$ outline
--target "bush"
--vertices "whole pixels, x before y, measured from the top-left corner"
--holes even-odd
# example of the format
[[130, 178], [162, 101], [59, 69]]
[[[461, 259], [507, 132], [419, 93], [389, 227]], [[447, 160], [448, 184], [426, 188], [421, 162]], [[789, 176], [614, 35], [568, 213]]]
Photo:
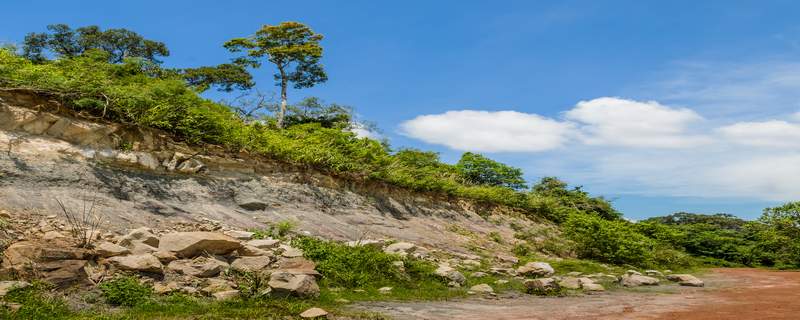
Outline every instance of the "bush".
[[629, 264], [639, 266], [647, 266], [654, 263], [654, 250], [656, 246], [655, 241], [636, 231], [632, 224], [623, 220], [608, 221], [596, 216], [577, 214], [571, 214], [563, 226], [564, 235], [569, 239], [575, 242], [575, 247], [578, 257], [591, 259], [616, 264]]
[[22, 304], [21, 308], [15, 312], [0, 305], [0, 319], [65, 319], [70, 318], [71, 312], [66, 302], [62, 299], [48, 294], [49, 286], [43, 283], [33, 283], [33, 285], [23, 289], [13, 290], [2, 299], [7, 302]]
[[138, 305], [148, 301], [152, 296], [152, 288], [143, 284], [141, 284], [137, 278], [132, 276], [127, 276], [113, 279], [102, 283], [99, 286], [107, 303], [117, 306], [125, 306], [130, 307]]
[[[434, 268], [426, 263], [409, 258], [403, 259], [395, 255], [387, 254], [380, 250], [369, 246], [360, 246], [352, 247], [339, 243], [321, 240], [309, 237], [302, 237], [293, 241], [292, 244], [303, 250], [305, 257], [317, 263], [317, 269], [323, 276], [323, 280], [327, 285], [351, 288], [375, 288], [387, 285], [409, 284], [430, 277]], [[401, 271], [392, 263], [399, 260], [404, 262], [405, 273]]]

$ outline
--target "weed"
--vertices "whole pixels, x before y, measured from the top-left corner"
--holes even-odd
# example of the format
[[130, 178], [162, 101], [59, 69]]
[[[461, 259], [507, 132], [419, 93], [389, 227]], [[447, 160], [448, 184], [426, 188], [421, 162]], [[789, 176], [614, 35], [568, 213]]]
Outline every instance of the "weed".
[[117, 306], [135, 306], [146, 302], [150, 300], [153, 293], [150, 287], [140, 283], [136, 277], [131, 276], [127, 276], [114, 279], [101, 283], [99, 287], [108, 303]]

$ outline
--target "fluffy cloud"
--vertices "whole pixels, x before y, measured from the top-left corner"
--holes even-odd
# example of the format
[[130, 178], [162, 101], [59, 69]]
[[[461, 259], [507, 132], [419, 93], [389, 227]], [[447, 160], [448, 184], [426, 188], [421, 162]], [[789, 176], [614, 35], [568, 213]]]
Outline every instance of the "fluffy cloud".
[[532, 152], [555, 149], [565, 144], [573, 130], [573, 124], [546, 118], [538, 115], [511, 111], [499, 111], [493, 112], [487, 111], [461, 110], [432, 115], [422, 115], [401, 124], [401, 131], [405, 135], [430, 143], [443, 145], [458, 150], [466, 150], [484, 152]]
[[800, 147], [800, 124], [779, 120], [771, 120], [773, 121], [755, 122], [741, 122], [719, 128], [717, 131], [723, 136], [732, 142], [744, 145], [764, 147], [789, 148], [795, 148]]
[[581, 101], [571, 110], [565, 113], [567, 119], [582, 123], [582, 139], [586, 144], [595, 145], [665, 148], [675, 148], [695, 146], [708, 143], [710, 138], [700, 135], [690, 134], [688, 130], [689, 126], [704, 119], [691, 109], [679, 108], [671, 108], [653, 101], [643, 102], [610, 97], [603, 97], [587, 101]]

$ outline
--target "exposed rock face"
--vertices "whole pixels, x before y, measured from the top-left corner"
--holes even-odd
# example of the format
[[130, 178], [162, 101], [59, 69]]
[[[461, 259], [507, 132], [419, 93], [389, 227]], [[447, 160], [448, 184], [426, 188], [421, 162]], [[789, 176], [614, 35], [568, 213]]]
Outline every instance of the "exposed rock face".
[[518, 275], [524, 276], [541, 277], [549, 277], [555, 273], [554, 269], [547, 263], [543, 262], [531, 262], [519, 267], [516, 271]]
[[274, 294], [285, 296], [314, 297], [318, 296], [320, 290], [313, 276], [302, 274], [296, 274], [289, 272], [282, 271], [272, 272], [268, 284]]
[[620, 280], [620, 284], [626, 287], [633, 287], [647, 285], [658, 285], [660, 281], [656, 278], [641, 275], [633, 274], [627, 274], [622, 276]]
[[683, 286], [704, 287], [704, 282], [696, 277], [692, 275], [688, 274], [675, 274], [673, 275], [668, 275], [666, 278], [671, 281], [676, 282]]
[[192, 258], [204, 253], [220, 255], [224, 255], [238, 249], [242, 246], [241, 243], [230, 237], [219, 233], [211, 232], [179, 232], [164, 235], [160, 240], [159, 249], [166, 251], [174, 252], [177, 256], [185, 258]]
[[136, 254], [138, 255], [119, 256], [113, 257], [106, 260], [110, 264], [121, 270], [156, 273], [158, 274], [163, 273], [163, 266], [157, 258], [151, 254]]

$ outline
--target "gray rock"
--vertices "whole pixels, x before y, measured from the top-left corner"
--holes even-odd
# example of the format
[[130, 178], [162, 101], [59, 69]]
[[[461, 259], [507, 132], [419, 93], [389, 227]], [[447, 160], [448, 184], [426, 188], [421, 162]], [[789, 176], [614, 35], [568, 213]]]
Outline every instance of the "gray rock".
[[176, 273], [195, 277], [204, 278], [212, 277], [216, 276], [229, 267], [227, 263], [218, 259], [202, 256], [191, 260], [176, 260], [169, 263], [167, 267], [168, 270]]
[[683, 286], [702, 287], [704, 286], [704, 282], [696, 277], [692, 275], [688, 274], [672, 274], [667, 276], [667, 279], [671, 281], [676, 282]]
[[156, 257], [151, 254], [139, 254], [137, 255], [119, 256], [108, 258], [107, 260], [110, 264], [119, 269], [132, 271], [156, 273], [160, 274], [163, 273], [163, 265]]
[[224, 234], [212, 232], [201, 232], [178, 232], [164, 235], [160, 240], [159, 249], [162, 250], [174, 252], [178, 257], [189, 258], [195, 257], [201, 254], [206, 253], [218, 255], [224, 255], [232, 252], [238, 249], [242, 246], [238, 241]]
[[469, 291], [476, 293], [490, 294], [495, 292], [494, 291], [493, 289], [490, 285], [486, 284], [480, 284], [470, 287]]
[[271, 274], [268, 284], [271, 289], [273, 294], [280, 296], [316, 297], [319, 295], [320, 290], [313, 276], [302, 274], [295, 274], [283, 271], [276, 271]]
[[626, 287], [633, 287], [647, 285], [658, 285], [660, 281], [656, 278], [641, 275], [633, 274], [627, 274], [622, 276], [620, 280], [620, 284]]
[[317, 318], [327, 317], [328, 313], [328, 312], [323, 309], [319, 308], [310, 308], [301, 313], [300, 316], [302, 318], [308, 318], [312, 319]]
[[268, 268], [272, 262], [271, 257], [267, 256], [247, 256], [243, 257], [240, 257], [233, 261], [230, 265], [232, 269], [241, 272], [256, 272], [264, 270]]
[[95, 247], [95, 252], [101, 257], [105, 258], [128, 254], [131, 252], [128, 248], [109, 242], [103, 242]]
[[530, 262], [522, 266], [518, 267], [516, 271], [518, 275], [524, 276], [543, 277], [549, 277], [555, 273], [554, 269], [546, 262]]

